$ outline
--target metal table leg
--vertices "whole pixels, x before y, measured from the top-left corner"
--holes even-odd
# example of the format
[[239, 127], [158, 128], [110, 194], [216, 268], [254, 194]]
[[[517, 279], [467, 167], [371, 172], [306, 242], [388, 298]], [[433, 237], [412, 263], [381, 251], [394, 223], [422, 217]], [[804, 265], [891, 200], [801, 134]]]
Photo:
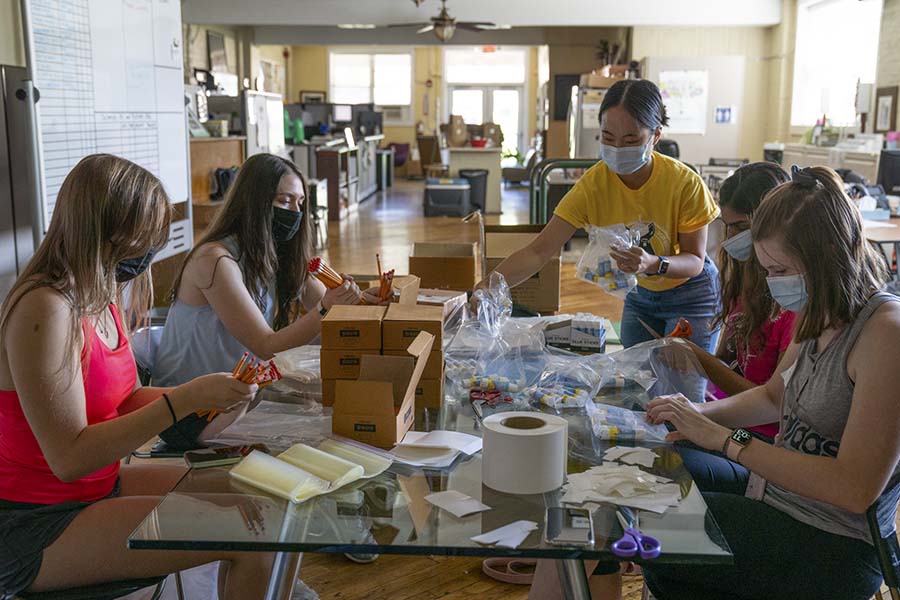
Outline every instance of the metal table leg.
[[265, 596], [265, 600], [290, 600], [294, 585], [296, 581], [302, 557], [302, 553], [277, 552], [275, 555], [267, 589]]
[[587, 577], [585, 571], [584, 564], [581, 559], [572, 559], [568, 560], [556, 560], [557, 566], [564, 593], [564, 597], [568, 600], [591, 600], [591, 595]]

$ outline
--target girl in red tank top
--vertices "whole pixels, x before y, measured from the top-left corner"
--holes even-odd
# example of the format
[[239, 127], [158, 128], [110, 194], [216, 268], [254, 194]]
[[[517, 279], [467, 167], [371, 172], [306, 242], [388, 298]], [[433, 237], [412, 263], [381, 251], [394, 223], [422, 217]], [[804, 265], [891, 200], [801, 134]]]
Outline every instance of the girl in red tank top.
[[[201, 553], [137, 553], [127, 550], [126, 537], [182, 476], [183, 468], [142, 465], [120, 466], [119, 460], [185, 415], [200, 410], [229, 411], [250, 400], [257, 389], [224, 373], [212, 374], [172, 389], [140, 387], [127, 329], [149, 310], [151, 290], [148, 268], [156, 250], [166, 245], [170, 216], [169, 200], [159, 180], [141, 167], [112, 155], [93, 155], [82, 160], [64, 180], [46, 237], [0, 308], [0, 599], [27, 593], [127, 579], [151, 578], [219, 559], [228, 561], [229, 576], [218, 597], [230, 600], [263, 596], [267, 571], [259, 555]], [[120, 316], [118, 300], [127, 281], [131, 302]]]

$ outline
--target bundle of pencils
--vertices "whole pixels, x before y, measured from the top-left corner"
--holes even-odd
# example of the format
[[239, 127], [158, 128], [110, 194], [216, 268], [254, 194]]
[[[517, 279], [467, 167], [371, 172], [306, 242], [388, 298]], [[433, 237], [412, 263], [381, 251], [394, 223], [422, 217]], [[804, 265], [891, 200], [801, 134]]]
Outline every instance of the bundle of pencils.
[[392, 288], [395, 270], [391, 270], [387, 272], [382, 272], [382, 268], [380, 259], [380, 255], [376, 254], [376, 259], [380, 285], [378, 296], [381, 301], [384, 301], [390, 298], [393, 292], [393, 286]]
[[[272, 383], [281, 379], [282, 375], [273, 361], [264, 362], [250, 356], [248, 352], [245, 352], [233, 371], [232, 376], [236, 379], [245, 383], [250, 384], [256, 383], [261, 388], [266, 387]], [[198, 411], [198, 416], [206, 417], [207, 421], [211, 421], [216, 415], [218, 411], [212, 410]]]
[[343, 278], [323, 260], [317, 257], [310, 260], [308, 264], [308, 272], [315, 277], [329, 289], [334, 289], [343, 284]]

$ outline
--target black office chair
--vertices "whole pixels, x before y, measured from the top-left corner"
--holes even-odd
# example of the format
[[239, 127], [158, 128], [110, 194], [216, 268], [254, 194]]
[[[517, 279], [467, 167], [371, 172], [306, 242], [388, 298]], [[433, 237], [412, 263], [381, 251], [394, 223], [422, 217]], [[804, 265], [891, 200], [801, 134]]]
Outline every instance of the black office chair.
[[661, 138], [657, 143], [655, 150], [661, 154], [677, 159], [680, 159], [680, 150], [677, 141], [671, 139]]
[[128, 580], [85, 586], [63, 590], [58, 590], [43, 592], [19, 594], [16, 598], [20, 600], [115, 600], [149, 587], [157, 586], [150, 600], [158, 600], [162, 594], [166, 577], [151, 578]]
[[888, 588], [892, 600], [900, 600], [900, 544], [898, 540], [896, 528], [892, 526], [890, 531], [886, 532], [882, 531], [879, 525], [879, 516], [896, 508], [900, 494], [900, 476], [895, 476], [888, 484], [885, 493], [867, 510], [866, 515], [870, 531], [878, 556], [885, 584]]

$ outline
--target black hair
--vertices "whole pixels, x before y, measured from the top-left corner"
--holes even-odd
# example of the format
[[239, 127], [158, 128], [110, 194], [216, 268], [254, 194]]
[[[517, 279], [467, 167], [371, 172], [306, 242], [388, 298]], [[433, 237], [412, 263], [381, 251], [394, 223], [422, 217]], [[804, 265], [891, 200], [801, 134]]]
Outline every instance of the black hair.
[[753, 214], [766, 194], [776, 187], [791, 180], [787, 172], [778, 165], [770, 162], [757, 162], [741, 166], [723, 182], [719, 191], [719, 204], [737, 213], [748, 216]]
[[668, 125], [668, 117], [659, 88], [652, 82], [648, 80], [624, 80], [616, 83], [608, 89], [602, 101], [599, 114], [600, 120], [606, 110], [620, 105], [643, 126], [654, 132], [662, 126]]

